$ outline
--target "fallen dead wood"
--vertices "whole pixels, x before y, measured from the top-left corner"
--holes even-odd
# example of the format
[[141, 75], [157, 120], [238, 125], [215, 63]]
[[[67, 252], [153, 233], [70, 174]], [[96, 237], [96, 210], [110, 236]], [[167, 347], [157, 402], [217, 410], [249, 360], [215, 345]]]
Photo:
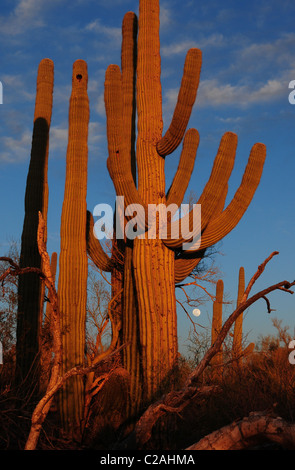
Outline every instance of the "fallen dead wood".
[[250, 447], [257, 446], [270, 441], [280, 445], [284, 449], [295, 450], [295, 424], [287, 422], [280, 417], [262, 412], [252, 412], [249, 416], [234, 422], [208, 435], [195, 444], [192, 445], [185, 450], [242, 450]]

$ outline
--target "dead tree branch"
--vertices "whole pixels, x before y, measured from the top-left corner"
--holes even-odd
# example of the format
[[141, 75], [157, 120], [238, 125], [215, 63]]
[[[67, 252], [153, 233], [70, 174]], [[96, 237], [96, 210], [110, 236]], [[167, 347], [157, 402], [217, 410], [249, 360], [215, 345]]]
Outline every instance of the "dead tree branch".
[[242, 450], [266, 441], [272, 441], [282, 446], [287, 449], [291, 450], [295, 450], [295, 424], [288, 423], [280, 417], [276, 417], [260, 412], [252, 412], [249, 416], [224, 427], [206, 436], [197, 443], [190, 446], [185, 450]]
[[[196, 389], [196, 385], [199, 378], [209, 364], [211, 360], [220, 349], [221, 346], [235, 321], [244, 311], [261, 298], [265, 299], [268, 294], [276, 290], [282, 290], [289, 293], [294, 293], [290, 289], [295, 283], [295, 281], [289, 282], [284, 280], [265, 289], [248, 298], [250, 292], [254, 284], [264, 270], [267, 263], [279, 252], [274, 252], [259, 266], [257, 271], [251, 279], [245, 291], [242, 301], [237, 308], [229, 317], [225, 322], [215, 342], [206, 353], [198, 365], [190, 375], [186, 381], [182, 390], [175, 392], [171, 392], [167, 395], [161, 398], [157, 403], [150, 406], [141, 417], [136, 426], [134, 432], [138, 448], [142, 448], [146, 445], [154, 427], [163, 414], [170, 412], [178, 413], [183, 409], [184, 403], [187, 403], [203, 389]], [[268, 311], [271, 305], [268, 302]]]
[[10, 275], [14, 277], [26, 274], [26, 273], [35, 272], [43, 279], [48, 290], [48, 297], [52, 307], [51, 318], [51, 330], [53, 341], [52, 351], [54, 356], [51, 371], [50, 379], [45, 394], [38, 403], [35, 408], [32, 415], [30, 432], [25, 445], [25, 450], [35, 450], [36, 448], [43, 423], [50, 409], [53, 397], [56, 393], [71, 376], [78, 375], [85, 375], [94, 371], [103, 362], [119, 352], [125, 345], [121, 346], [114, 351], [114, 347], [110, 352], [106, 352], [95, 360], [95, 363], [88, 367], [75, 367], [68, 371], [62, 376], [60, 376], [60, 368], [62, 360], [62, 344], [60, 322], [60, 313], [57, 293], [53, 281], [50, 264], [50, 260], [44, 239], [45, 224], [41, 213], [39, 211], [39, 221], [37, 239], [39, 252], [43, 262], [43, 269], [29, 267], [25, 268], [20, 268], [11, 258], [5, 257], [0, 257], [0, 261], [9, 263], [10, 265], [0, 277], [0, 282], [4, 283], [6, 277]]

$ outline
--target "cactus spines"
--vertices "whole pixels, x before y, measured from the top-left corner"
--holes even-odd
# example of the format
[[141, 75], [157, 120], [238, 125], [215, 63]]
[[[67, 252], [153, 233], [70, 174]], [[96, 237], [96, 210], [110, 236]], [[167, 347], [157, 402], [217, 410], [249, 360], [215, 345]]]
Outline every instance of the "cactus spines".
[[[37, 245], [38, 211], [42, 212], [46, 224], [47, 217], [48, 197], [47, 170], [48, 166], [49, 132], [51, 120], [54, 73], [53, 62], [49, 59], [44, 59], [40, 62], [38, 70], [32, 143], [31, 156], [26, 185], [25, 204], [25, 213], [21, 243], [20, 267], [36, 267], [41, 268], [42, 264]], [[18, 295], [17, 345], [16, 362], [16, 379], [23, 380], [30, 374], [38, 374], [39, 340], [42, 318], [44, 291], [44, 286], [37, 274], [31, 273], [25, 276], [21, 276], [19, 280]], [[37, 376], [33, 380], [34, 384], [38, 380]], [[43, 237], [46, 238], [46, 230]]]
[[[87, 91], [87, 83], [88, 79], [86, 62], [78, 60], [73, 64], [72, 85], [72, 90], [69, 107], [69, 119], [68, 142], [66, 162], [66, 178], [60, 230], [61, 243], [60, 248], [58, 290], [63, 332], [63, 373], [75, 366], [84, 365], [85, 329], [87, 285], [87, 273], [88, 275], [86, 244], [86, 211], [88, 139], [89, 105]], [[83, 379], [78, 376], [66, 382], [61, 394], [61, 406], [64, 432], [79, 433], [79, 427], [83, 414], [83, 402], [84, 398]]]

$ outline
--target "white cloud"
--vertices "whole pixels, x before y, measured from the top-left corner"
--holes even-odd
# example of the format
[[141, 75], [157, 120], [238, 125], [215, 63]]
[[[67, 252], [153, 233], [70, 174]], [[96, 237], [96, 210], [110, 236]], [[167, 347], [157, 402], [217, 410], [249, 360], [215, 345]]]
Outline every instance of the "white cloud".
[[24, 161], [29, 157], [31, 149], [32, 131], [27, 130], [22, 133], [21, 138], [7, 137], [2, 137], [1, 139], [2, 149], [0, 155], [0, 161], [7, 163], [16, 163]]
[[105, 36], [111, 40], [120, 43], [121, 41], [121, 27], [113, 27], [104, 25], [99, 18], [97, 18], [85, 26], [85, 31], [92, 32], [99, 34], [101, 34]]
[[209, 36], [201, 39], [197, 41], [195, 40], [187, 39], [180, 42], [161, 47], [161, 53], [166, 57], [172, 56], [174, 55], [186, 53], [190, 48], [198, 48], [202, 50], [208, 47], [219, 47], [224, 44], [224, 36], [221, 34], [213, 34]]
[[168, 27], [172, 22], [173, 21], [172, 18], [173, 13], [167, 4], [162, 4], [160, 10], [160, 29]]
[[44, 10], [44, 7], [47, 3], [42, 0], [19, 0], [14, 8], [11, 12], [8, 17], [0, 16], [0, 29], [1, 33], [7, 35], [12, 36], [16, 36], [21, 34], [25, 31], [30, 29], [44, 26], [42, 18], [42, 14]]
[[209, 80], [205, 80], [200, 83], [197, 99], [197, 105], [200, 106], [212, 105], [214, 106], [225, 105], [246, 106], [250, 104], [256, 104], [264, 102], [271, 102], [282, 96], [286, 93], [284, 81], [278, 80], [268, 80], [264, 83], [258, 85], [250, 84], [252, 85], [239, 84], [233, 85], [229, 83], [221, 83], [216, 79]]
[[[249, 105], [262, 103], [265, 102], [272, 102], [280, 97], [287, 96], [288, 90], [286, 92], [286, 82], [283, 80], [268, 80], [264, 83], [258, 85], [252, 83], [247, 85], [243, 84], [237, 84], [223, 83], [217, 79], [207, 79], [200, 82], [196, 102], [197, 107], [232, 105], [236, 107], [244, 107]], [[178, 88], [172, 88], [167, 90], [164, 96], [164, 105], [163, 109], [165, 114], [173, 112], [176, 104], [179, 90]]]
[[63, 151], [65, 157], [66, 153], [68, 138], [68, 128], [66, 127], [61, 127], [51, 126], [50, 130], [49, 143], [49, 151], [51, 152], [59, 150], [59, 151]]
[[21, 97], [22, 100], [31, 101], [35, 99], [35, 88], [33, 92], [28, 90], [26, 82], [22, 75], [3, 74], [1, 78], [5, 95], [5, 101], [7, 102], [16, 101]]

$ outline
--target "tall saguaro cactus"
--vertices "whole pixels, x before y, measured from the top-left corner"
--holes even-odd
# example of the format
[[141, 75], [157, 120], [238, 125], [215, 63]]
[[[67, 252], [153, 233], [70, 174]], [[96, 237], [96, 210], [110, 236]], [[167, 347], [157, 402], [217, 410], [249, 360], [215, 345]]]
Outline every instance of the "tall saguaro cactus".
[[[72, 87], [69, 109], [69, 124], [66, 169], [66, 179], [63, 205], [62, 210], [60, 235], [61, 241], [59, 263], [58, 293], [62, 320], [63, 338], [63, 371], [65, 372], [73, 367], [84, 363], [87, 284], [86, 222], [87, 169], [88, 149], [88, 137], [89, 105], [87, 91], [88, 76], [86, 63], [80, 59], [73, 64]], [[79, 428], [83, 413], [84, 391], [82, 378], [78, 376], [67, 381], [61, 393], [61, 404], [63, 423], [65, 432], [79, 435]]]
[[[197, 93], [202, 60], [200, 49], [190, 49], [187, 54], [178, 99], [170, 126], [163, 137], [160, 48], [159, 31], [159, 0], [139, 0], [138, 34], [137, 43], [124, 27], [123, 29], [122, 66], [109, 65], [105, 78], [105, 103], [107, 119], [108, 157], [107, 164], [117, 195], [124, 197], [125, 207], [131, 204], [140, 204], [146, 211], [150, 204], [158, 205], [181, 204], [192, 174], [199, 140], [198, 131], [193, 129], [186, 130]], [[158, 225], [155, 238], [149, 238], [148, 232], [132, 241], [125, 240], [129, 250], [127, 258], [125, 253], [125, 267], [123, 283], [122, 342], [127, 344], [124, 357], [124, 366], [129, 370], [131, 377], [131, 395], [137, 403], [150, 400], [159, 391], [177, 364], [178, 353], [175, 284], [186, 278], [201, 260], [206, 249], [223, 238], [237, 225], [250, 203], [259, 183], [265, 159], [265, 145], [258, 143], [253, 146], [241, 184], [231, 202], [224, 208], [229, 178], [234, 164], [238, 136], [228, 131], [222, 137], [210, 177], [198, 201], [202, 211], [201, 231], [202, 235], [200, 246], [187, 251], [182, 248], [186, 240], [183, 233], [176, 239], [169, 236], [161, 238]], [[167, 192], [165, 185], [165, 159], [183, 142], [178, 169], [171, 186]], [[133, 125], [135, 101], [137, 108], [137, 137], [136, 144], [137, 186], [134, 176], [132, 137], [126, 130], [126, 120]], [[134, 76], [132, 69], [136, 56], [136, 98], [133, 92]], [[147, 230], [147, 220], [138, 218], [136, 223]], [[135, 15], [129, 13], [126, 21], [135, 21]], [[123, 61], [129, 55], [128, 74]], [[192, 225], [194, 214], [192, 210], [188, 217]], [[106, 259], [100, 254], [98, 259]]]
[[[21, 243], [20, 267], [34, 267], [41, 268], [41, 260], [37, 245], [38, 211], [42, 212], [45, 223], [47, 219], [48, 197], [47, 171], [48, 165], [49, 131], [51, 121], [54, 73], [53, 62], [49, 59], [44, 59], [40, 62], [38, 70], [33, 132], [30, 164], [27, 178], [25, 200], [25, 213]], [[40, 358], [40, 330], [41, 326], [44, 292], [44, 287], [38, 275], [34, 273], [19, 277], [18, 299], [17, 338], [16, 361], [16, 376], [19, 382], [27, 377], [29, 384], [34, 376], [33, 384], [38, 382], [38, 366]]]

